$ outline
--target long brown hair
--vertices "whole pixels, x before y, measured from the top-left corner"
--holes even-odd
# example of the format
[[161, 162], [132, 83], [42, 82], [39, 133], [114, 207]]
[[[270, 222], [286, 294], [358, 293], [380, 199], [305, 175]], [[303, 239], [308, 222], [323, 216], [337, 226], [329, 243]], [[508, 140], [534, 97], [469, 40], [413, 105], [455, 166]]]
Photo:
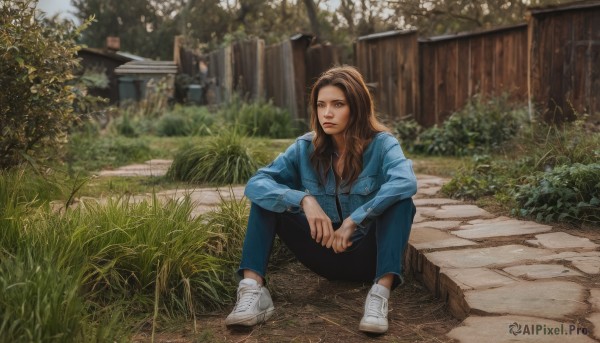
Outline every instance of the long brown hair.
[[356, 68], [347, 65], [331, 68], [322, 74], [313, 86], [310, 97], [311, 119], [311, 128], [315, 133], [313, 140], [314, 150], [310, 157], [310, 161], [320, 177], [322, 184], [328, 169], [331, 167], [332, 160], [331, 155], [334, 148], [332, 137], [325, 133], [319, 122], [317, 108], [318, 92], [325, 86], [334, 86], [342, 90], [350, 109], [349, 121], [344, 134], [345, 146], [343, 169], [341, 177], [345, 184], [351, 185], [358, 177], [363, 168], [362, 153], [377, 133], [390, 130], [376, 119], [372, 98], [362, 76]]

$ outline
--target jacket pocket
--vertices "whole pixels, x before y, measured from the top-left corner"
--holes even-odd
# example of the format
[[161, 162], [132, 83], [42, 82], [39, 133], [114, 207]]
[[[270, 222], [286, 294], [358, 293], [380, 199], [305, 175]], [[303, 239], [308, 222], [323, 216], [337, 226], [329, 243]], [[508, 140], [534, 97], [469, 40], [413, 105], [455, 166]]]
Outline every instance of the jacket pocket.
[[319, 195], [323, 195], [325, 194], [325, 190], [323, 186], [319, 184], [319, 182], [315, 180], [309, 179], [303, 179], [302, 182], [302, 187], [304, 188], [304, 192], [308, 194], [316, 196]]
[[358, 179], [356, 181], [352, 186], [351, 190], [349, 194], [356, 195], [366, 196], [378, 190], [379, 188], [377, 184], [376, 176], [366, 176]]

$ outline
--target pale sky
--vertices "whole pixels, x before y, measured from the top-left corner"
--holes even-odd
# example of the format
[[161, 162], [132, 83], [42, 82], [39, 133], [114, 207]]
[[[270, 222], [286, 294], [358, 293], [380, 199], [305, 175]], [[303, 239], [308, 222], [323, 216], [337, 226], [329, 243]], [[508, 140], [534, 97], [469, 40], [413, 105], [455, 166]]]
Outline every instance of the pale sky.
[[71, 19], [76, 21], [76, 19], [70, 12], [74, 12], [74, 7], [71, 6], [71, 0], [39, 0], [37, 8], [42, 11], [46, 12], [48, 17], [55, 15], [53, 14], [58, 14], [62, 17]]

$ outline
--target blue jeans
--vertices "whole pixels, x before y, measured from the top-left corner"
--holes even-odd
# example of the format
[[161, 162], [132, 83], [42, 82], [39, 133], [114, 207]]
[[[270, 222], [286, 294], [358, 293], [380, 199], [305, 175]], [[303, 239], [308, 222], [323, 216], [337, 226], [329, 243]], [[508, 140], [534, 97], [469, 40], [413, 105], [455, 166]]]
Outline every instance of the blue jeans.
[[[238, 273], [241, 277], [245, 269], [254, 271], [264, 278], [276, 233], [302, 264], [314, 272], [330, 280], [375, 282], [388, 273], [395, 275], [393, 288], [401, 283], [401, 277], [403, 266], [403, 254], [407, 244], [416, 210], [411, 198], [393, 204], [367, 226], [366, 234], [352, 236], [353, 245], [344, 252], [336, 254], [333, 249], [324, 247], [311, 238], [309, 225], [304, 214], [287, 212], [279, 213], [265, 210], [252, 202], [247, 231], [243, 247], [242, 258]], [[342, 223], [336, 223], [333, 227], [335, 231]]]

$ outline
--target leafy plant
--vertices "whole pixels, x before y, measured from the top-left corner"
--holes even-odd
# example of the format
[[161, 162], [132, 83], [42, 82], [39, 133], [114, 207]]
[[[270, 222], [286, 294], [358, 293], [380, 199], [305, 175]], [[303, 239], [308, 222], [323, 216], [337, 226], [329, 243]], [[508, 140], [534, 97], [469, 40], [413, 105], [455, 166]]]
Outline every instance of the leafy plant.
[[26, 161], [30, 157], [44, 158], [44, 149], [58, 147], [65, 143], [65, 137], [68, 124], [76, 118], [71, 108], [76, 95], [66, 83], [74, 77], [73, 72], [78, 65], [77, 52], [79, 48], [74, 41], [87, 22], [78, 29], [73, 28], [69, 24], [43, 25], [36, 16], [35, 2], [30, 0], [20, 1], [1, 0], [0, 5], [0, 80], [2, 90], [0, 94], [0, 121], [2, 125], [0, 132], [0, 169], [5, 169]]
[[500, 191], [507, 190], [507, 182], [509, 182], [504, 169], [499, 163], [492, 163], [492, 158], [488, 155], [474, 155], [472, 163], [470, 167], [459, 171], [450, 181], [442, 187], [442, 191], [453, 198], [470, 199], [474, 200], [484, 196], [493, 195]]
[[554, 221], [583, 222], [600, 223], [600, 163], [585, 165], [577, 163], [572, 165], [565, 165], [558, 167], [551, 171], [536, 174], [527, 178], [526, 183], [518, 187], [515, 197], [520, 207], [518, 214], [524, 216], [534, 216], [536, 220], [549, 222]]
[[186, 146], [179, 151], [167, 173], [167, 178], [194, 183], [212, 183], [221, 185], [228, 184], [240, 184], [246, 182], [264, 162], [260, 154], [253, 153], [248, 146], [247, 139], [235, 130], [229, 130], [209, 140], [204, 146]]
[[275, 106], [270, 102], [264, 102], [260, 101], [249, 103], [242, 101], [238, 96], [234, 96], [230, 102], [220, 110], [222, 116], [228, 123], [234, 123], [241, 132], [246, 135], [276, 138], [288, 138], [297, 135], [298, 131], [296, 124], [292, 121], [290, 113], [286, 110]]
[[157, 133], [161, 136], [186, 136], [190, 134], [192, 130], [190, 123], [190, 119], [176, 114], [167, 113], [160, 118], [157, 127]]
[[426, 130], [420, 136], [414, 147], [415, 151], [431, 154], [448, 155], [455, 155], [459, 156], [476, 153], [484, 153], [488, 152], [514, 137], [524, 121], [526, 110], [523, 108], [512, 106], [506, 96], [484, 99], [478, 94], [466, 104], [464, 108], [454, 113], [439, 127], [435, 126]]
[[420, 134], [425, 130], [417, 121], [412, 118], [402, 118], [396, 122], [392, 125], [394, 133], [398, 138], [403, 148], [409, 151], [413, 151], [415, 144], [418, 140]]

